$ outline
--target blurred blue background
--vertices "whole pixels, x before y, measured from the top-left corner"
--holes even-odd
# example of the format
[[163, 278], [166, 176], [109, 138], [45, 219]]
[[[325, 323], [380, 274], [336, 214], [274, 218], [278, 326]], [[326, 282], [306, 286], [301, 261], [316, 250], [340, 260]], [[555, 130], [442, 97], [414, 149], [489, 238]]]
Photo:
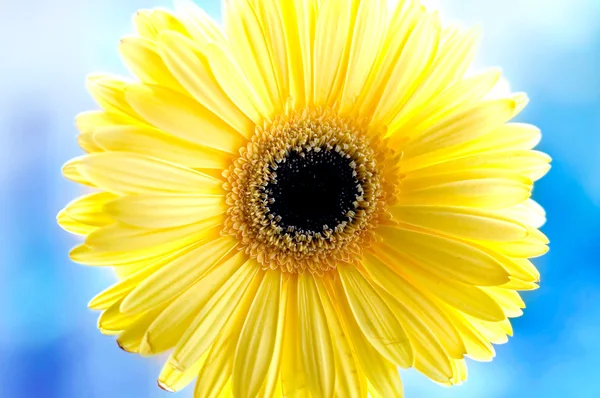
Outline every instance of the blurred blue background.
[[[102, 336], [96, 329], [96, 314], [86, 308], [88, 300], [114, 280], [110, 272], [71, 264], [66, 253], [77, 241], [55, 225], [55, 213], [79, 193], [79, 188], [61, 177], [60, 168], [65, 161], [81, 153], [75, 142], [74, 114], [96, 107], [84, 89], [84, 75], [98, 71], [127, 73], [117, 54], [118, 38], [132, 31], [131, 18], [136, 9], [170, 5], [170, 0], [0, 0], [0, 253], [0, 398], [92, 398], [109, 396], [115, 398], [167, 397], [155, 384], [162, 359], [148, 360], [119, 351], [113, 338]], [[600, 397], [600, 279], [598, 226], [600, 218], [600, 0], [430, 0], [430, 5], [440, 7], [446, 20], [459, 20], [468, 25], [482, 23], [485, 34], [479, 65], [502, 65], [514, 91], [527, 91], [533, 101], [520, 118], [539, 125], [545, 133], [540, 148], [553, 157], [553, 171], [536, 186], [535, 198], [546, 207], [550, 219], [544, 229], [552, 241], [550, 253], [536, 262], [542, 273], [542, 289], [524, 294], [528, 307], [524, 317], [514, 320], [515, 337], [507, 345], [497, 346], [497, 358], [491, 363], [469, 362], [469, 380], [465, 385], [449, 389], [432, 384], [414, 371], [403, 372], [407, 397], [470, 397], [474, 398], [565, 397]], [[213, 17], [220, 18], [218, 0], [198, 1]], [[191, 396], [190, 388], [179, 397]]]

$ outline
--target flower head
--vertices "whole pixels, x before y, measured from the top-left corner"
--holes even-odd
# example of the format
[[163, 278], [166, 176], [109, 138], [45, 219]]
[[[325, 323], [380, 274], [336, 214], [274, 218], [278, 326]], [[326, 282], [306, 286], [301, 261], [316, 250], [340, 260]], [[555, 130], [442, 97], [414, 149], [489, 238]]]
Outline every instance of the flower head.
[[415, 368], [437, 383], [452, 385], [466, 380], [465, 356], [484, 361], [495, 356], [492, 344], [503, 343], [512, 332], [509, 318], [521, 315], [524, 305], [517, 291], [535, 289], [540, 275], [529, 259], [546, 253], [548, 240], [538, 230], [545, 218], [542, 208], [530, 199], [533, 182], [548, 172], [549, 156], [531, 149], [539, 142], [540, 130], [528, 124], [508, 123], [527, 105], [525, 94], [494, 94], [502, 73], [496, 70], [467, 74], [475, 51], [479, 31], [442, 26], [438, 18], [415, 1], [359, 0], [226, 0], [222, 28], [192, 3], [181, 1], [175, 14], [162, 10], [140, 11], [135, 17], [137, 34], [123, 39], [119, 49], [135, 80], [96, 74], [88, 79], [88, 88], [103, 110], [78, 115], [79, 141], [86, 154], [64, 165], [65, 177], [93, 188], [93, 192], [70, 203], [57, 217], [64, 229], [85, 237], [85, 242], [71, 252], [72, 259], [83, 264], [113, 267], [121, 279], [92, 300], [89, 307], [102, 311], [98, 326], [104, 334], [115, 334], [122, 349], [145, 356], [172, 351], [158, 379], [162, 389], [178, 391], [197, 377], [195, 397], [220, 396], [401, 396], [402, 386], [397, 368]]

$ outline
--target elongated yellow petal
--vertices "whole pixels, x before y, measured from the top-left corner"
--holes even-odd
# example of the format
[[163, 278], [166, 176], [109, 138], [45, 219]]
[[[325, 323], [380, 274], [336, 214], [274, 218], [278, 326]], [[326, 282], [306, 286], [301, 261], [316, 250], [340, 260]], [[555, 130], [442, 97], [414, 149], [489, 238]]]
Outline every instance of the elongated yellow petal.
[[221, 186], [222, 182], [214, 178], [185, 167], [158, 159], [131, 153], [105, 152], [87, 155], [79, 160], [77, 167], [82, 174], [95, 184], [102, 187], [108, 191], [117, 194], [145, 194], [168, 193], [204, 193], [211, 194], [223, 192]]
[[121, 311], [120, 306], [123, 300], [119, 300], [109, 307], [108, 309], [104, 310], [98, 320], [98, 327], [103, 330], [116, 331], [121, 331], [126, 329], [141, 317], [144, 314], [127, 314]]
[[67, 215], [74, 220], [81, 223], [96, 227], [103, 227], [111, 224], [115, 221], [103, 212], [103, 207], [109, 202], [115, 199], [118, 196], [105, 192], [98, 192], [96, 193], [88, 194], [73, 201], [66, 206], [64, 210]]
[[362, 370], [367, 376], [370, 382], [382, 397], [403, 397], [403, 388], [398, 370], [395, 366], [381, 355], [367, 339], [361, 330], [351, 309], [343, 287], [339, 283], [335, 283], [334, 287], [340, 318], [345, 326], [345, 330], [352, 344], [355, 353]]
[[507, 317], [520, 317], [523, 313], [522, 309], [525, 308], [525, 304], [520, 296], [518, 292], [512, 290], [499, 287], [486, 287], [481, 288], [499, 303]]
[[226, 261], [213, 268], [210, 272], [193, 286], [184, 292], [169, 305], [151, 325], [140, 348], [140, 352], [145, 355], [162, 352], [174, 347], [187, 330], [198, 314], [223, 286], [240, 268], [247, 261], [247, 257], [243, 252], [239, 252]]
[[[314, 66], [314, 76], [315, 82], [313, 86], [315, 103], [321, 105], [327, 105], [338, 76], [338, 72], [347, 44], [349, 30], [351, 26], [352, 8], [342, 2], [336, 1], [329, 1], [324, 3], [319, 12], [316, 28], [315, 39], [315, 51], [313, 60]], [[334, 24], [330, 23], [334, 18], [337, 22]]]
[[437, 95], [441, 93], [449, 86], [455, 82], [457, 78], [462, 78], [466, 70], [471, 63], [475, 52], [476, 44], [480, 35], [479, 29], [473, 29], [468, 32], [455, 34], [446, 40], [441, 44], [434, 63], [429, 74], [425, 79], [422, 85], [416, 90], [414, 94], [390, 124], [395, 125], [401, 125], [414, 115], [420, 113], [422, 108]]
[[200, 359], [193, 364], [189, 369], [181, 370], [174, 367], [168, 363], [164, 365], [157, 381], [159, 387], [168, 392], [176, 392], [186, 387], [193, 379], [197, 377], [198, 373], [205, 363], [207, 355], [203, 355]]
[[254, 7], [250, 4], [249, 0], [226, 0], [227, 5], [223, 10], [223, 16], [226, 34], [234, 50], [233, 54], [236, 58], [246, 77], [252, 84], [257, 93], [263, 101], [269, 114], [282, 109], [284, 99], [280, 98], [275, 72], [263, 30]]
[[138, 77], [142, 83], [156, 84], [167, 87], [177, 91], [185, 92], [183, 88], [170, 72], [158, 51], [156, 43], [148, 39], [141, 37], [128, 37], [121, 40], [119, 48], [121, 56], [132, 73]]
[[520, 220], [534, 228], [540, 228], [546, 223], [546, 214], [543, 208], [538, 203], [531, 199], [528, 199], [527, 201], [509, 208], [500, 210], [502, 214], [509, 217]]
[[113, 219], [122, 223], [141, 228], [153, 228], [162, 229], [183, 226], [199, 222], [225, 213], [227, 209], [224, 196], [209, 195], [181, 194], [179, 195], [142, 195], [128, 196], [114, 200], [104, 206], [105, 212]]
[[195, 391], [195, 395], [201, 397], [217, 397], [224, 396], [220, 393], [227, 385], [230, 380], [234, 365], [239, 338], [252, 302], [252, 297], [247, 295], [246, 299], [242, 299], [239, 305], [213, 344], [206, 361], [198, 376], [198, 381]]
[[210, 18], [204, 10], [203, 10], [191, 0], [175, 0], [174, 2], [177, 15], [185, 26], [187, 31], [191, 38], [198, 42], [203, 43], [207, 41], [224, 42], [226, 41], [222, 30], [213, 19]]
[[453, 376], [453, 370], [450, 358], [437, 338], [427, 327], [426, 324], [417, 317], [406, 307], [388, 293], [383, 290], [382, 296], [397, 318], [405, 327], [413, 348], [414, 354], [414, 367], [431, 379], [438, 382], [447, 384]]
[[192, 168], [204, 168], [225, 169], [232, 160], [230, 154], [197, 145], [170, 135], [149, 126], [115, 125], [96, 128], [93, 133], [93, 139], [101, 149], [109, 151], [130, 152], [161, 159]]
[[134, 353], [138, 353], [140, 345], [149, 326], [156, 318], [165, 307], [166, 306], [160, 306], [146, 313], [130, 325], [121, 333], [117, 339], [117, 342], [120, 348], [127, 352]]
[[111, 75], [95, 74], [87, 77], [86, 85], [89, 92], [103, 109], [109, 113], [122, 114], [128, 117], [137, 118], [138, 116], [134, 109], [130, 106], [125, 98], [125, 90], [129, 83]]
[[300, 345], [300, 353], [306, 376], [306, 380], [311, 392], [312, 396], [320, 398], [332, 398], [334, 393], [335, 380], [335, 362], [330, 333], [325, 313], [313, 275], [304, 273], [298, 276], [298, 313]]
[[336, 375], [336, 379], [335, 396], [352, 397], [366, 397], [367, 393], [366, 388], [366, 382], [361, 382], [361, 375], [349, 342], [345, 332], [341, 323], [335, 301], [335, 296], [331, 295], [328, 291], [334, 292], [327, 287], [329, 280], [325, 281], [321, 278], [315, 279], [327, 321], [331, 336], [333, 350], [335, 359]]
[[164, 87], [146, 84], [142, 85], [128, 85], [125, 91], [127, 102], [147, 121], [158, 128], [178, 138], [200, 145], [230, 153], [235, 153], [244, 142], [243, 136], [237, 131], [203, 105], [187, 96]]
[[392, 139], [393, 147], [407, 137], [413, 137], [418, 136], [429, 130], [433, 126], [439, 123], [447, 118], [465, 111], [479, 102], [496, 84], [501, 76], [501, 71], [492, 69], [464, 79], [459, 81], [431, 100], [408, 120], [401, 120], [397, 123], [389, 125], [389, 129]]
[[143, 121], [121, 113], [112, 113], [104, 111], [89, 111], [87, 112], [82, 112], [76, 116], [75, 121], [77, 129], [83, 134], [92, 133], [97, 129], [103, 127], [119, 125], [126, 125], [148, 127]]
[[532, 181], [518, 173], [500, 170], [471, 170], [455, 172], [451, 171], [441, 174], [414, 178], [408, 177], [402, 181], [403, 194], [398, 196], [398, 204], [409, 205], [432, 205], [478, 207], [493, 210], [500, 209], [516, 205], [528, 199], [531, 195]]
[[508, 282], [508, 273], [496, 259], [474, 246], [449, 238], [431, 235], [426, 233], [384, 226], [378, 227], [378, 232], [395, 251], [413, 259], [424, 268], [436, 273], [436, 275], [468, 284], [483, 286], [490, 285], [496, 285]]
[[233, 372], [233, 392], [236, 397], [255, 397], [260, 390], [265, 379], [272, 361], [276, 342], [281, 288], [281, 273], [277, 271], [267, 271], [257, 291], [256, 296], [251, 306], [242, 330], [236, 351]]
[[367, 279], [353, 266], [339, 266], [338, 271], [349, 303], [361, 329], [371, 344], [385, 357], [396, 365], [407, 368], [413, 365], [413, 351], [406, 333], [382, 298]]
[[206, 56], [216, 80], [223, 90], [244, 114], [257, 125], [271, 117], [268, 106], [255, 91], [253, 87], [244, 74], [240, 66], [229, 49], [224, 45], [220, 45], [216, 43], [209, 43], [204, 50]]
[[88, 307], [92, 309], [106, 309], [117, 301], [123, 298], [139, 285], [143, 281], [165, 265], [169, 263], [172, 259], [177, 257], [182, 251], [175, 251], [175, 252], [153, 261], [151, 261], [145, 265], [102, 292], [96, 296], [89, 302]]
[[379, 124], [386, 124], [390, 122], [422, 82], [433, 62], [439, 43], [439, 22], [431, 15], [420, 20], [402, 50], [402, 54], [389, 79], [395, 83], [386, 86], [381, 94], [378, 105], [372, 115], [373, 122]]
[[390, 208], [391, 213], [398, 221], [465, 239], [500, 241], [512, 241], [525, 238], [528, 234], [527, 227], [515, 220], [494, 212], [479, 209], [445, 206], [395, 206]]
[[282, 392], [282, 387], [281, 374], [284, 338], [284, 329], [286, 324], [287, 302], [289, 297], [290, 285], [296, 282], [290, 282], [290, 279], [282, 275], [282, 280], [281, 293], [279, 299], [279, 309], [277, 328], [275, 340], [273, 357], [270, 363], [268, 371], [261, 389], [258, 394], [259, 397], [283, 397]]
[[201, 104], [228, 124], [245, 137], [249, 138], [254, 129], [254, 124], [231, 100], [223, 90], [215, 78], [207, 58], [193, 42], [184, 36], [173, 32], [165, 32], [160, 35], [158, 44], [160, 52], [169, 69], [185, 89]]
[[248, 261], [227, 281], [207, 303], [178, 342], [169, 361], [174, 367], [183, 370], [189, 368], [212, 344], [228, 320], [248, 288], [254, 293], [262, 281], [263, 273], [258, 270], [254, 261]]
[[[458, 158], [453, 160], [449, 159], [438, 158], [436, 163], [436, 156], [432, 154], [431, 165], [422, 164], [422, 168], [410, 171], [412, 177], [439, 174], [449, 170], [460, 171], [465, 170], [487, 170], [491, 169], [496, 170], [500, 169], [519, 173], [529, 178], [534, 181], [540, 178], [549, 170], [550, 157], [538, 151], [524, 150], [518, 150], [514, 151], [498, 151], [478, 153], [473, 155]], [[403, 168], [404, 172], [409, 171]]]
[[[378, 56], [384, 32], [386, 28], [386, 22], [387, 0], [373, 0], [369, 2], [360, 2], [354, 24], [353, 31], [350, 36], [349, 43], [350, 48], [345, 75], [340, 101], [340, 106], [341, 112], [348, 111], [354, 107], [362, 90], [365, 85], [377, 56]], [[342, 2], [344, 8], [351, 8]], [[331, 20], [337, 20], [334, 16]], [[315, 72], [317, 67], [315, 64]]]
[[114, 224], [100, 229], [89, 235], [86, 240], [86, 245], [93, 250], [84, 251], [86, 258], [92, 259], [95, 255], [99, 257], [104, 254], [123, 252], [131, 252], [131, 257], [135, 258], [136, 251], [147, 250], [145, 257], [158, 255], [177, 248], [181, 248], [191, 244], [217, 235], [219, 231], [217, 229], [223, 222], [223, 216], [218, 216], [185, 226], [165, 229], [144, 229], [121, 224]]
[[219, 265], [227, 259], [227, 255], [234, 249], [237, 243], [232, 237], [223, 237], [197, 246], [174, 258], [159, 270], [148, 277], [142, 282], [126, 297], [121, 306], [121, 310], [127, 313], [136, 313], [146, 311], [163, 302], [173, 298], [189, 288], [214, 267]]
[[[376, 257], [371, 254], [366, 255], [362, 264], [377, 284], [383, 288], [397, 300], [404, 305], [421, 320], [425, 323], [428, 328], [435, 334], [443, 346], [446, 352], [453, 358], [462, 358], [466, 350], [460, 335], [444, 311], [438, 306], [421, 290], [407, 281], [399, 272], [392, 259], [385, 257], [379, 250]], [[379, 257], [383, 257], [383, 261]]]
[[412, 157], [441, 150], [453, 146], [472, 140], [490, 131], [509, 120], [512, 116], [516, 105], [515, 102], [509, 99], [495, 100], [497, 101], [483, 102], [476, 106], [439, 123], [413, 140], [403, 147], [403, 151], [407, 157]]
[[79, 235], [86, 236], [98, 229], [99, 227], [87, 224], [82, 223], [72, 218], [65, 210], [61, 210], [57, 215], [56, 221], [64, 230], [73, 234]]
[[300, 328], [298, 312], [298, 275], [290, 275], [288, 281], [286, 302], [287, 302], [282, 350], [281, 371], [282, 392], [284, 396], [292, 396], [302, 398], [308, 398], [310, 395], [305, 372], [303, 367], [299, 341], [300, 341]]

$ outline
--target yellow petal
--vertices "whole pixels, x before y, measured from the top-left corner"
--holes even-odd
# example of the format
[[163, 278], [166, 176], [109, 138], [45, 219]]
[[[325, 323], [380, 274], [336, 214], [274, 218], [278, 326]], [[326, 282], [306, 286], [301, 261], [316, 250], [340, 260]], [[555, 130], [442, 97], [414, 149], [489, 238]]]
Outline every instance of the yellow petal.
[[121, 40], [119, 48], [121, 56], [131, 72], [139, 78], [141, 82], [145, 83], [161, 85], [172, 89], [178, 91], [184, 92], [184, 90], [177, 80], [173, 76], [165, 64], [154, 41], [141, 37], [128, 37]]
[[522, 309], [525, 308], [525, 304], [520, 296], [517, 292], [512, 290], [499, 287], [486, 287], [482, 289], [498, 302], [504, 311], [507, 317], [520, 317], [523, 313]]
[[439, 158], [433, 154], [430, 165], [421, 164], [421, 168], [414, 170], [409, 170], [402, 168], [404, 173], [410, 173], [411, 177], [441, 174], [448, 170], [459, 171], [476, 170], [505, 170], [519, 173], [529, 178], [533, 181], [539, 180], [549, 169], [550, 157], [542, 152], [527, 150], [518, 150], [514, 151], [502, 151], [484, 152], [462, 157], [458, 157], [454, 159], [449, 159]]
[[400, 125], [417, 113], [432, 99], [439, 94], [458, 79], [462, 77], [472, 62], [480, 35], [480, 30], [476, 28], [466, 32], [456, 33], [442, 43], [430, 72], [426, 79], [391, 123], [394, 125]]
[[299, 108], [308, 106], [313, 104], [313, 59], [319, 4], [320, 0], [300, 0], [279, 2], [282, 18], [288, 59], [290, 82], [290, 94], [295, 105]]
[[409, 205], [432, 205], [478, 207], [494, 210], [513, 206], [526, 200], [531, 196], [532, 181], [518, 173], [501, 170], [468, 170], [413, 178], [409, 176], [402, 181], [402, 192], [398, 197], [398, 204]]
[[467, 349], [467, 356], [478, 361], [491, 361], [495, 355], [495, 351], [492, 345], [459, 311], [449, 306], [443, 304], [447, 314], [451, 319], [458, 331], [459, 331]]
[[209, 194], [222, 193], [221, 181], [209, 176], [185, 167], [158, 159], [132, 153], [106, 152], [87, 155], [80, 159], [77, 165], [78, 169], [86, 178], [110, 192], [121, 195], [126, 194], [186, 193], [204, 193]]
[[362, 264], [377, 284], [382, 287], [397, 300], [404, 305], [416, 316], [423, 321], [439, 340], [448, 354], [453, 358], [461, 358], [466, 351], [466, 349], [458, 332], [444, 311], [432, 301], [424, 291], [420, 290], [407, 281], [398, 271], [392, 259], [383, 257], [378, 249], [377, 255], [384, 258], [380, 259], [370, 254], [365, 256]]
[[170, 12], [166, 10], [162, 9], [153, 9], [150, 13], [151, 22], [156, 30], [157, 34], [159, 34], [165, 31], [172, 31], [187, 35], [188, 33], [185, 27], [177, 17]]
[[134, 25], [137, 32], [140, 36], [149, 39], [156, 39], [157, 31], [152, 22], [151, 17], [151, 10], [140, 10], [134, 15], [133, 20]]
[[270, 53], [272, 65], [277, 81], [279, 91], [279, 95], [282, 101], [287, 101], [290, 95], [290, 81], [287, 50], [285, 36], [281, 2], [272, 0], [266, 1], [253, 1], [253, 5], [264, 34], [266, 44]]
[[60, 226], [64, 230], [73, 234], [79, 235], [86, 236], [95, 231], [98, 227], [91, 225], [82, 223], [72, 218], [65, 210], [61, 210], [57, 215], [57, 222]]
[[335, 361], [330, 334], [325, 313], [314, 278], [310, 273], [298, 274], [298, 312], [300, 353], [304, 369], [306, 373], [306, 380], [311, 392], [312, 396], [322, 398], [332, 398], [334, 393], [335, 379]]
[[239, 397], [246, 397], [251, 398], [256, 396], [264, 382], [273, 358], [277, 336], [281, 286], [281, 271], [267, 271], [263, 279], [248, 313], [241, 334], [236, 351], [232, 379], [234, 396]]
[[210, 195], [181, 194], [179, 195], [139, 195], [123, 197], [112, 201], [104, 206], [106, 213], [115, 220], [133, 226], [151, 229], [155, 228], [159, 229], [183, 226], [199, 222], [225, 213], [227, 209], [224, 196]]
[[227, 255], [237, 246], [237, 241], [232, 237], [223, 237], [194, 247], [174, 258], [139, 284], [124, 300], [121, 306], [122, 311], [128, 313], [135, 313], [147, 311], [155, 306], [173, 298], [185, 291], [198, 281], [214, 267], [227, 260]]
[[397, 143], [407, 136], [414, 137], [421, 135], [430, 130], [435, 126], [447, 119], [464, 112], [480, 103], [481, 99], [495, 86], [501, 76], [501, 71], [495, 69], [491, 69], [459, 81], [448, 88], [430, 101], [409, 119], [400, 121], [389, 126], [389, 130], [392, 136], [392, 144]]
[[512, 241], [525, 238], [528, 233], [526, 227], [514, 219], [504, 217], [498, 213], [479, 209], [445, 206], [392, 206], [389, 211], [399, 221], [445, 234], [456, 236], [460, 238], [467, 239], [498, 241]]
[[436, 336], [426, 327], [428, 326], [416, 316], [405, 306], [388, 293], [382, 290], [382, 296], [401, 324], [405, 325], [414, 353], [414, 368], [433, 380], [440, 383], [448, 383], [453, 376], [453, 372], [451, 360]]
[[104, 111], [90, 111], [86, 112], [83, 112], [77, 115], [75, 120], [76, 126], [82, 134], [91, 133], [101, 127], [117, 125], [123, 125], [146, 126], [143, 122], [127, 115], [119, 113], [111, 113]]
[[125, 91], [127, 102], [147, 121], [158, 128], [178, 138], [200, 145], [230, 153], [236, 153], [246, 140], [233, 128], [203, 105], [187, 96], [164, 87], [146, 84], [128, 85]]
[[176, 345], [194, 320], [207, 303], [240, 268], [247, 261], [247, 257], [243, 252], [239, 252], [212, 270], [193, 286], [184, 292], [165, 309], [150, 327], [140, 348], [140, 352], [145, 355], [166, 351]]
[[227, 0], [223, 9], [223, 18], [226, 35], [230, 42], [232, 54], [237, 60], [247, 80], [251, 82], [254, 89], [262, 100], [269, 115], [282, 109], [285, 99], [280, 97], [277, 85], [277, 80], [261, 24], [255, 11], [248, 0]]
[[182, 370], [173, 367], [170, 363], [166, 363], [163, 367], [158, 379], [158, 386], [162, 389], [168, 392], [178, 392], [184, 388], [196, 378], [200, 370], [203, 366], [206, 360], [206, 355], [204, 355], [188, 369]]
[[226, 40], [221, 29], [213, 19], [201, 8], [192, 1], [190, 0], [175, 0], [174, 2], [177, 15], [180, 20], [185, 26], [191, 38], [198, 42], [203, 43], [207, 41], [225, 42]]
[[362, 370], [366, 375], [370, 383], [382, 397], [403, 397], [403, 388], [398, 370], [397, 368], [380, 354], [367, 339], [362, 332], [350, 307], [343, 286], [339, 283], [334, 284], [340, 318], [345, 326], [345, 330], [352, 345], [358, 361]]
[[402, 50], [402, 54], [391, 73], [389, 81], [393, 81], [393, 84], [387, 84], [381, 93], [377, 107], [372, 115], [373, 122], [379, 124], [388, 124], [395, 116], [421, 83], [423, 79], [427, 74], [433, 62], [438, 47], [440, 30], [439, 25], [439, 20], [432, 16], [422, 17], [412, 32], [406, 44]]
[[390, 12], [390, 17], [387, 26], [386, 36], [381, 48], [380, 54], [372, 68], [369, 78], [366, 83], [358, 100], [359, 109], [359, 114], [366, 117], [372, 115], [379, 102], [381, 93], [385, 90], [398, 63], [408, 39], [413, 31], [418, 22], [422, 19], [424, 12], [421, 7], [416, 5], [414, 1], [398, 3], [393, 12]]
[[360, 372], [349, 342], [340, 320], [336, 306], [334, 293], [332, 289], [327, 289], [332, 280], [325, 281], [323, 277], [315, 279], [331, 335], [332, 345], [335, 359], [336, 375], [335, 396], [346, 397], [366, 397], [367, 391], [366, 380], [361, 380], [361, 375], [364, 379], [364, 373]]
[[329, 105], [327, 100], [331, 97], [338, 74], [338, 70], [347, 45], [349, 30], [351, 25], [352, 7], [345, 2], [333, 1], [329, 1], [324, 3], [319, 12], [316, 28], [314, 61], [314, 76], [315, 82], [313, 86], [315, 103], [321, 105]]
[[94, 297], [87, 306], [91, 309], [105, 309], [124, 297], [143, 281], [172, 260], [179, 255], [181, 251], [176, 251], [174, 253], [150, 262]]
[[112, 224], [114, 221], [102, 211], [105, 204], [115, 199], [117, 196], [104, 192], [99, 192], [86, 195], [73, 201], [66, 206], [64, 210], [72, 219], [81, 223], [97, 227], [102, 227]]
[[282, 277], [281, 295], [280, 296], [278, 320], [276, 335], [274, 346], [274, 353], [264, 382], [258, 396], [263, 397], [283, 397], [282, 392], [281, 370], [282, 364], [283, 349], [284, 329], [286, 324], [287, 302], [291, 284], [297, 282], [290, 282], [290, 279], [286, 277]]
[[117, 342], [120, 348], [127, 352], [134, 353], [138, 353], [140, 345], [149, 326], [165, 307], [164, 306], [160, 306], [148, 312], [138, 319], [119, 335]]
[[491, 132], [468, 143], [464, 150], [468, 153], [473, 153], [496, 150], [528, 150], [533, 148], [538, 144], [541, 139], [541, 134], [540, 129], [533, 125], [518, 123], [509, 123], [495, 129]]
[[282, 390], [283, 396], [306, 398], [310, 397], [306, 378], [307, 376], [303, 367], [299, 341], [300, 326], [298, 316], [298, 279], [297, 275], [290, 275], [287, 290], [287, 303], [282, 349], [281, 372]]
[[224, 170], [231, 164], [232, 158], [230, 154], [194, 144], [177, 138], [151, 127], [124, 125], [113, 125], [109, 126], [96, 128], [93, 133], [93, 138], [100, 148], [109, 151], [131, 152], [161, 159], [188, 167], [200, 169], [209, 168]]
[[137, 114], [125, 99], [125, 88], [130, 84], [118, 78], [108, 75], [97, 75], [88, 75], [86, 85], [88, 90], [99, 105], [106, 111], [110, 113], [123, 114], [132, 118], [138, 118]]
[[103, 253], [105, 254], [123, 252], [131, 253], [131, 257], [135, 257], [135, 253], [146, 249], [145, 257], [158, 255], [177, 248], [182, 248], [192, 243], [218, 235], [218, 230], [224, 220], [224, 216], [217, 216], [199, 222], [179, 227], [164, 229], [145, 229], [119, 224], [114, 224], [100, 229], [89, 235], [85, 244], [94, 250], [88, 251], [86, 257], [92, 258], [95, 254], [99, 256]]
[[270, 116], [268, 108], [254, 90], [252, 84], [247, 79], [236, 60], [229, 49], [223, 45], [219, 45], [216, 43], [210, 43], [203, 49], [210, 64], [211, 69], [214, 74], [215, 78], [223, 90], [238, 107], [245, 114], [256, 124], [261, 124], [265, 120], [269, 120]]
[[[354, 24], [353, 31], [350, 36], [348, 45], [350, 46], [349, 58], [345, 62], [348, 69], [340, 71], [345, 74], [340, 106], [342, 112], [352, 109], [356, 103], [367, 80], [378, 55], [386, 26], [387, 0], [373, 0], [369, 2], [360, 2]], [[340, 27], [338, 17], [330, 16], [330, 24]], [[351, 8], [345, 2], [341, 2], [343, 8]], [[315, 63], [315, 71], [322, 66]], [[321, 19], [321, 9], [318, 17]]]
[[339, 265], [338, 271], [352, 311], [362, 331], [371, 344], [385, 357], [397, 366], [407, 368], [413, 365], [413, 353], [411, 345], [402, 325], [400, 325], [388, 306], [371, 284], [354, 266], [345, 266]]
[[128, 314], [121, 312], [120, 307], [123, 300], [119, 300], [112, 305], [107, 309], [103, 311], [98, 320], [98, 328], [103, 330], [118, 331], [125, 330], [142, 316], [144, 314]]
[[74, 182], [93, 187], [96, 185], [90, 181], [86, 176], [81, 173], [80, 169], [80, 165], [83, 157], [79, 157], [71, 160], [66, 163], [63, 167], [61, 171], [64, 176], [68, 179]]
[[431, 235], [426, 233], [385, 226], [378, 227], [378, 233], [383, 237], [385, 242], [397, 252], [413, 260], [420, 268], [434, 273], [439, 277], [457, 281], [467, 284], [480, 286], [497, 285], [508, 282], [508, 273], [497, 259], [474, 246], [449, 238]]
[[403, 147], [404, 155], [409, 158], [441, 150], [467, 142], [493, 130], [510, 119], [516, 106], [515, 102], [509, 99], [502, 99], [493, 101], [483, 102], [471, 108], [450, 117], [433, 126], [428, 130], [411, 141]]
[[179, 341], [174, 350], [169, 361], [174, 367], [183, 370], [189, 368], [209, 348], [230, 318], [236, 307], [248, 289], [252, 292], [256, 291], [264, 275], [254, 261], [247, 261], [210, 299], [202, 309]]
[[501, 210], [501, 213], [505, 216], [513, 218], [530, 225], [532, 228], [540, 228], [546, 223], [546, 212], [538, 203], [531, 199], [529, 199], [523, 203], [518, 204], [512, 207]]
[[527, 237], [518, 241], [508, 242], [486, 242], [484, 246], [489, 247], [506, 256], [518, 258], [529, 258], [541, 256], [548, 252], [549, 249], [547, 245], [548, 241], [547, 237], [537, 229], [529, 228]]
[[190, 94], [201, 104], [228, 124], [246, 138], [250, 137], [254, 130], [254, 124], [231, 100], [223, 90], [215, 78], [211, 69], [209, 61], [203, 53], [197, 48], [196, 44], [184, 36], [171, 32], [165, 32], [160, 35], [158, 44], [161, 54], [169, 69]]

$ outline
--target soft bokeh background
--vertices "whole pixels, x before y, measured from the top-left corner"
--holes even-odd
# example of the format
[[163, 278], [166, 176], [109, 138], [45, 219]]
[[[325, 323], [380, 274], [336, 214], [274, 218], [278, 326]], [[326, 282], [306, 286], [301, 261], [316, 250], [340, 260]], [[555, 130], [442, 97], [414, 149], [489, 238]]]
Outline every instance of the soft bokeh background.
[[[84, 88], [84, 75], [95, 71], [126, 72], [116, 53], [118, 38], [132, 31], [131, 16], [139, 8], [170, 5], [170, 0], [0, 0], [0, 398], [88, 398], [103, 397], [124, 398], [167, 397], [155, 384], [161, 361], [145, 360], [118, 350], [113, 338], [102, 336], [96, 329], [96, 315], [86, 308], [87, 300], [114, 280], [109, 271], [71, 264], [66, 253], [77, 241], [57, 227], [54, 217], [58, 210], [78, 193], [78, 187], [62, 178], [59, 169], [66, 160], [82, 153], [75, 144], [74, 114], [95, 107]], [[479, 65], [502, 65], [514, 89], [527, 91], [533, 101], [521, 118], [541, 126], [545, 134], [540, 148], [553, 156], [553, 170], [536, 186], [535, 198], [546, 207], [550, 219], [544, 230], [552, 240], [550, 253], [536, 262], [543, 275], [541, 290], [524, 294], [528, 306], [525, 316], [514, 321], [515, 337], [506, 345], [497, 347], [497, 358], [491, 363], [469, 363], [470, 379], [465, 385], [449, 389], [435, 385], [413, 371], [403, 372], [407, 397], [471, 397], [475, 398], [564, 397], [600, 397], [600, 276], [598, 228], [600, 219], [600, 0], [429, 0], [430, 5], [440, 7], [447, 20], [460, 20], [467, 24], [482, 23], [486, 32]], [[198, 1], [212, 15], [219, 19], [218, 0]], [[190, 389], [178, 396], [190, 396]]]

